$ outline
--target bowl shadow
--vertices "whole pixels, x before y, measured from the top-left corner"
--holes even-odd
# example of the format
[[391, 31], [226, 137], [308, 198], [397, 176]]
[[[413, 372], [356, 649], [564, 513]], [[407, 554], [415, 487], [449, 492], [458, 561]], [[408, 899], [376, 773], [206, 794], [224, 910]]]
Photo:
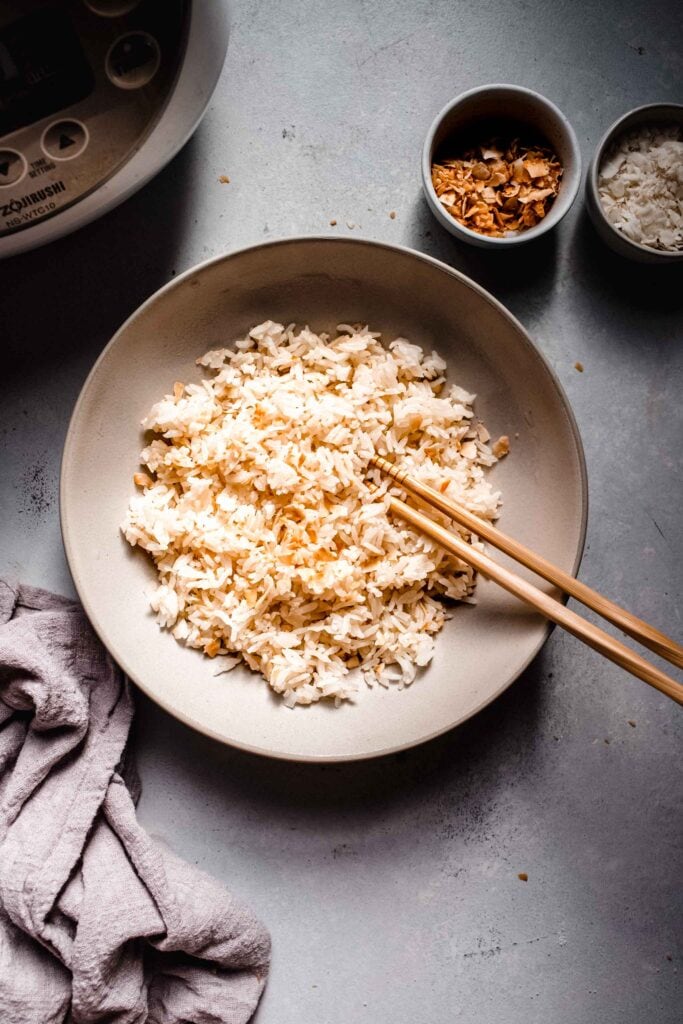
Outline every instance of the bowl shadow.
[[552, 290], [558, 270], [558, 243], [556, 229], [521, 245], [494, 251], [478, 248], [452, 236], [436, 221], [421, 193], [413, 205], [409, 218], [409, 244], [416, 250], [425, 252], [469, 276], [513, 309], [523, 309], [531, 302], [535, 307]]
[[683, 264], [655, 265], [640, 263], [618, 254], [603, 242], [597, 233], [584, 205], [577, 220], [571, 244], [573, 248], [573, 263], [577, 276], [576, 285], [601, 302], [608, 302], [623, 320], [635, 313], [647, 314], [654, 312], [659, 314], [683, 311]]
[[[295, 818], [303, 827], [312, 822], [319, 829], [338, 827], [339, 815], [352, 814], [357, 821], [371, 823], [377, 814], [419, 806], [434, 793], [447, 792], [449, 804], [471, 798], [474, 791], [479, 799], [512, 772], [532, 771], [539, 723], [544, 707], [544, 681], [548, 678], [550, 661], [544, 648], [513, 685], [477, 715], [440, 737], [412, 749], [373, 759], [335, 764], [288, 762], [247, 753], [221, 744], [197, 732], [167, 714], [141, 693], [136, 691], [137, 712], [134, 735], [144, 736], [145, 759], [157, 757], [157, 752], [173, 751], [172, 776], [182, 792], [189, 788], [201, 792], [211, 806], [224, 806], [227, 815], [236, 803], [247, 804], [266, 820], [283, 822]], [[299, 713], [282, 708], [284, 714]], [[141, 767], [144, 784], [144, 762]]]

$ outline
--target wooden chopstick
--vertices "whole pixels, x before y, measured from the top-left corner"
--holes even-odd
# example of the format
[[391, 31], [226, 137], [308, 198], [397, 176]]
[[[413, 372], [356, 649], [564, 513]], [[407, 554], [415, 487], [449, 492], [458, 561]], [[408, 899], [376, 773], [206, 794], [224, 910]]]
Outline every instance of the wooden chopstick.
[[622, 643], [514, 573], [499, 565], [490, 558], [435, 522], [425, 514], [411, 507], [399, 499], [390, 497], [391, 510], [429, 536], [447, 550], [497, 583], [618, 665], [673, 699], [683, 706], [683, 686], [659, 670]]
[[514, 595], [615, 663], [683, 706], [683, 686], [616, 639], [514, 573], [493, 561], [489, 556], [472, 547], [455, 534], [435, 522], [427, 515], [413, 508], [397, 498], [390, 497], [390, 506], [392, 511], [433, 539], [448, 551], [476, 569]]
[[515, 540], [433, 488], [409, 477], [406, 473], [381, 456], [374, 456], [371, 460], [372, 464], [390, 476], [407, 491], [445, 514], [473, 533], [479, 536], [599, 614], [658, 655], [678, 667], [683, 667], [683, 648], [672, 639], [580, 581], [532, 550]]

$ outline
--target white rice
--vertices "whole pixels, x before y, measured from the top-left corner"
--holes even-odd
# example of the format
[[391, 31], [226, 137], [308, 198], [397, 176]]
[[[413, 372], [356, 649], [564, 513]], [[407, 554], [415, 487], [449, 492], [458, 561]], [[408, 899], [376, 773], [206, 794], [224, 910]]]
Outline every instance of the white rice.
[[445, 385], [445, 361], [400, 337], [385, 348], [369, 329], [340, 324], [335, 338], [266, 321], [230, 348], [211, 351], [197, 361], [212, 377], [177, 388], [154, 406], [141, 425], [157, 435], [140, 457], [153, 477], [131, 501], [122, 529], [127, 540], [151, 553], [160, 581], [150, 601], [159, 622], [179, 641], [210, 654], [226, 671], [242, 659], [263, 676], [289, 707], [334, 697], [336, 704], [357, 694], [359, 682], [408, 685], [433, 656], [434, 639], [449, 614], [441, 598], [472, 601], [475, 572], [387, 512], [387, 491], [402, 493], [367, 463], [375, 452], [395, 459], [416, 478], [440, 488], [476, 514], [492, 520], [498, 515], [500, 496], [484, 478], [484, 468], [497, 461], [487, 445], [488, 431], [472, 417], [473, 396], [454, 384]]

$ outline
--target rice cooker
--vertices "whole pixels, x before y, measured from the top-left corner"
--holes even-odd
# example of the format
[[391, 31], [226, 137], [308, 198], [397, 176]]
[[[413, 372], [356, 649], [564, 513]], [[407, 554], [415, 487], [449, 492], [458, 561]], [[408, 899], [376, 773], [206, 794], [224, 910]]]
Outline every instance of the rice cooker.
[[200, 121], [217, 82], [228, 44], [228, 6], [226, 0], [0, 0], [0, 256], [9, 256], [46, 243], [76, 229], [116, 206], [155, 175], [183, 145]]

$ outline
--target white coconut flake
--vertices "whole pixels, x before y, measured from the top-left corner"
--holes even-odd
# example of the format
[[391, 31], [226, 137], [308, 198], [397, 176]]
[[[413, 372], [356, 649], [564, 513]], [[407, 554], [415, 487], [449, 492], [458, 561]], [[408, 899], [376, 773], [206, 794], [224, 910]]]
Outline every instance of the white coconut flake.
[[610, 223], [634, 242], [659, 250], [674, 251], [683, 249], [683, 141], [681, 129], [675, 125], [663, 127], [642, 127], [621, 137], [602, 163], [599, 173], [598, 190], [603, 209]]

